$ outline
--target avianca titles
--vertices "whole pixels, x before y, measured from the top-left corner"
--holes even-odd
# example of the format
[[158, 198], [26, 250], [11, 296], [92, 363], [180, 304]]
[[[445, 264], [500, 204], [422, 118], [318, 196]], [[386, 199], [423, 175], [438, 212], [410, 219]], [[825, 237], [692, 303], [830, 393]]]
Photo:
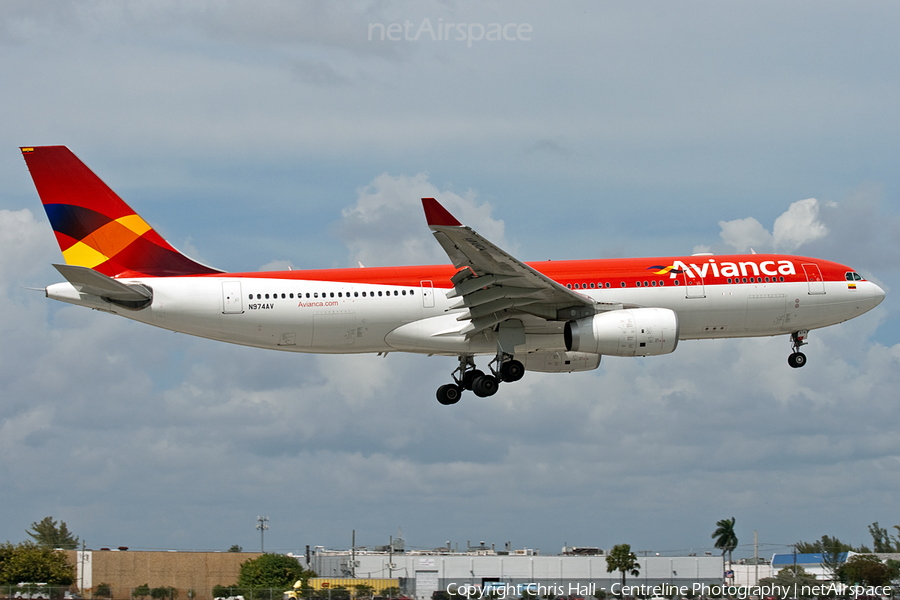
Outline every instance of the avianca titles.
[[[766, 254], [521, 262], [454, 218], [435, 198], [422, 198], [426, 222], [449, 258], [449, 265], [227, 273], [196, 262], [175, 250], [64, 145], [20, 148], [61, 248], [65, 264], [54, 265], [67, 281], [46, 287], [46, 297], [119, 315], [162, 328], [221, 341], [274, 350], [315, 353], [371, 353], [406, 352], [457, 356], [459, 365], [436, 394], [440, 404], [455, 404], [466, 389], [484, 398], [497, 392], [500, 383], [518, 381], [527, 371], [568, 372], [596, 369], [603, 355], [630, 357], [673, 353], [680, 340], [788, 335], [792, 349], [787, 363], [801, 368], [807, 360], [800, 350], [810, 330], [840, 323], [870, 311], [884, 299], [884, 291], [844, 264], [808, 257]], [[484, 371], [474, 364], [478, 356], [489, 357]]]

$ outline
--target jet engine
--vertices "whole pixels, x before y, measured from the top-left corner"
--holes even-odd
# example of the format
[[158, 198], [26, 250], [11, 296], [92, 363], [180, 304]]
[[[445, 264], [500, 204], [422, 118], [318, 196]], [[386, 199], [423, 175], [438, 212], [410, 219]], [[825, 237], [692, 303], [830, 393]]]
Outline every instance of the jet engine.
[[666, 354], [674, 351], [678, 343], [679, 329], [677, 314], [673, 310], [662, 308], [639, 308], [609, 311], [575, 321], [570, 321], [565, 325], [564, 337], [567, 350], [571, 351], [618, 356], [650, 356]]

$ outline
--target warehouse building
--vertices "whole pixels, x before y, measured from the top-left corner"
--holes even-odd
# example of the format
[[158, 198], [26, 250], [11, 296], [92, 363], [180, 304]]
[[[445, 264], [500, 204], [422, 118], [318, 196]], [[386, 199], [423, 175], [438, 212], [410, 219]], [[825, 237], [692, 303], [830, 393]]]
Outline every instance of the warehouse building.
[[[539, 595], [589, 597], [600, 591], [619, 593], [620, 574], [607, 572], [606, 555], [598, 548], [569, 548], [559, 555], [542, 555], [531, 549], [497, 551], [481, 544], [460, 552], [447, 549], [405, 552], [398, 546], [376, 550], [327, 550], [318, 546], [309, 553], [309, 565], [305, 555], [296, 557], [302, 566], [310, 568], [323, 578], [389, 579], [398, 581], [402, 593], [416, 600], [432, 600], [434, 591], [492, 590], [498, 595], [509, 597], [531, 592]], [[70, 561], [77, 566], [76, 586], [88, 592], [101, 583], [109, 584], [114, 600], [131, 598], [133, 589], [145, 584], [152, 588], [169, 587], [176, 589], [178, 600], [212, 600], [213, 586], [234, 584], [238, 580], [241, 563], [261, 555], [248, 552], [158, 552], [112, 551], [69, 551]], [[638, 556], [639, 577], [627, 576], [628, 586], [673, 586], [716, 585], [722, 582], [722, 558], [717, 556]], [[634, 593], [625, 595], [655, 595]]]
[[[596, 591], [617, 591], [613, 586], [621, 581], [620, 574], [607, 572], [606, 556], [597, 549], [593, 555], [575, 552], [556, 556], [542, 556], [529, 549], [496, 552], [492, 547], [477, 546], [465, 552], [453, 552], [441, 549], [428, 552], [358, 551], [331, 551], [318, 547], [310, 555], [310, 567], [321, 577], [399, 578], [405, 593], [417, 600], [431, 600], [434, 591], [453, 591], [462, 586], [475, 586], [479, 589], [492, 588], [506, 593], [501, 595], [520, 595], [522, 591], [532, 591], [542, 595], [592, 597]], [[706, 556], [638, 556], [640, 576], [627, 578], [627, 585], [668, 586], [718, 585], [722, 583], [722, 561], [720, 557]]]
[[87, 591], [85, 598], [90, 596], [89, 590], [102, 583], [109, 584], [113, 599], [130, 599], [134, 588], [146, 584], [151, 588], [170, 587], [177, 591], [179, 600], [211, 600], [213, 586], [234, 584], [238, 580], [241, 564], [246, 561], [258, 557], [261, 553], [243, 552], [179, 552], [104, 550], [98, 551], [86, 550], [82, 551], [67, 551], [69, 561], [76, 566], [76, 588]]

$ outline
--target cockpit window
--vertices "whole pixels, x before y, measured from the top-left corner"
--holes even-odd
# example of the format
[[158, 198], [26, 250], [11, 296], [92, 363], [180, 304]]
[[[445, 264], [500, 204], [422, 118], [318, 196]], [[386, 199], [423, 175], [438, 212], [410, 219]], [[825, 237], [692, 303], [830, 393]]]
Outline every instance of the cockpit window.
[[847, 272], [845, 275], [846, 280], [849, 281], [860, 281], [863, 279], [862, 278], [858, 273], [854, 272]]

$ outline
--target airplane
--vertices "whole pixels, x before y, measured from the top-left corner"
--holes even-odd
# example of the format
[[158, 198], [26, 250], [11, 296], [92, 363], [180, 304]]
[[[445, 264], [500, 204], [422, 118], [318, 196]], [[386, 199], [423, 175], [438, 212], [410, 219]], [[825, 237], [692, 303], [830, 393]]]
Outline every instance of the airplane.
[[[193, 261], [170, 245], [65, 146], [35, 146], [20, 148], [66, 262], [53, 265], [66, 281], [45, 287], [48, 298], [106, 312], [165, 329], [235, 344], [293, 352], [343, 354], [404, 352], [458, 357], [458, 366], [451, 374], [452, 382], [439, 387], [435, 396], [443, 406], [457, 403], [466, 389], [483, 398], [497, 393], [500, 383], [518, 382], [527, 371], [557, 373], [596, 370], [603, 356], [639, 357], [671, 354], [681, 340], [789, 335], [792, 351], [787, 361], [792, 368], [805, 366], [808, 331], [847, 321], [875, 308], [884, 298], [884, 291], [848, 266], [826, 260], [781, 254], [695, 255], [671, 257], [522, 262], [461, 223], [434, 198], [422, 198], [426, 222], [450, 260], [448, 265], [382, 267], [230, 273]], [[475, 356], [491, 357], [486, 373], [475, 365]]]

